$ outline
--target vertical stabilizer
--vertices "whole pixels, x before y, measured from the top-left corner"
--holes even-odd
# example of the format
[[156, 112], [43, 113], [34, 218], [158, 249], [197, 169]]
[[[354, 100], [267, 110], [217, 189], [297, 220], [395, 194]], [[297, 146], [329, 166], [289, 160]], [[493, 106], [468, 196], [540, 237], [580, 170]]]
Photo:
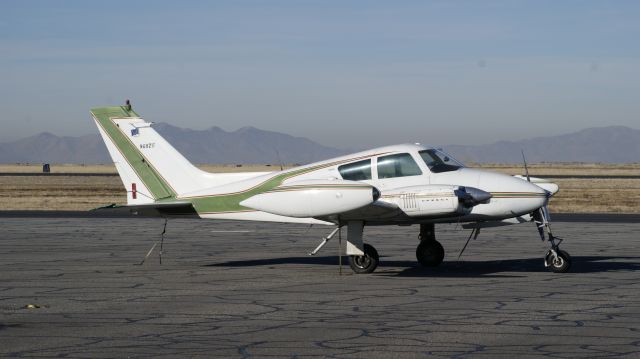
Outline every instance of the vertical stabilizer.
[[212, 176], [194, 166], [152, 128], [152, 123], [144, 120], [128, 106], [93, 108], [91, 112], [109, 152], [127, 191], [127, 204], [141, 204], [164, 200], [173, 199], [184, 193], [211, 186], [212, 182]]

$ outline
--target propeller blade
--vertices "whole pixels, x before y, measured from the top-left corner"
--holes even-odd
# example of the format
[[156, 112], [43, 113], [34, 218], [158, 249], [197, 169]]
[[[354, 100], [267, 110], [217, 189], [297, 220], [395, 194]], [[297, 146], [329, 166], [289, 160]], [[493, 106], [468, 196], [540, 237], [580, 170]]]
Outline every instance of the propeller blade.
[[524, 151], [525, 150], [521, 149], [522, 156], [525, 170], [526, 176], [528, 182], [531, 182], [530, 178], [527, 164], [525, 156]]
[[545, 224], [545, 219], [542, 207], [532, 213], [533, 218], [540, 236], [542, 241], [546, 240], [545, 239], [545, 234], [544, 230]]
[[549, 210], [547, 205], [546, 205], [542, 207], [542, 212], [543, 210], [544, 217], [547, 223], [551, 222], [551, 218]]

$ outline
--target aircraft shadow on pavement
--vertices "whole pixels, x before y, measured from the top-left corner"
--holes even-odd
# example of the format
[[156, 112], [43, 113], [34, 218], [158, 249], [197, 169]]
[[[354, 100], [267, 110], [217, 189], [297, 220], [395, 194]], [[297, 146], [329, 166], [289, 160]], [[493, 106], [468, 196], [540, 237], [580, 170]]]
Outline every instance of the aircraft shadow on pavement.
[[[549, 270], [543, 266], [543, 258], [525, 258], [523, 259], [515, 259], [480, 261], [446, 261], [438, 267], [434, 268], [425, 268], [414, 263], [410, 266], [395, 273], [395, 275], [402, 276], [466, 277], [473, 276], [517, 276], [513, 273], [522, 273], [545, 272]], [[640, 271], [640, 257], [588, 256], [573, 256], [571, 268], [567, 274], [586, 273], [598, 273], [618, 271]]]
[[[416, 261], [402, 260], [393, 260], [387, 261], [382, 257], [376, 274], [385, 275], [412, 276], [460, 277], [481, 276], [514, 276], [513, 272], [527, 273], [548, 271], [544, 267], [542, 258], [532, 258], [480, 261], [450, 260], [443, 262], [439, 267], [429, 268], [420, 266]], [[569, 273], [598, 273], [616, 271], [640, 271], [640, 257], [626, 256], [572, 256], [572, 266]], [[231, 261], [209, 264], [205, 266], [218, 267], [249, 267], [291, 265], [338, 265], [338, 256], [319, 256], [307, 257], [289, 257]], [[343, 259], [343, 265], [348, 267], [348, 259], [345, 255]]]

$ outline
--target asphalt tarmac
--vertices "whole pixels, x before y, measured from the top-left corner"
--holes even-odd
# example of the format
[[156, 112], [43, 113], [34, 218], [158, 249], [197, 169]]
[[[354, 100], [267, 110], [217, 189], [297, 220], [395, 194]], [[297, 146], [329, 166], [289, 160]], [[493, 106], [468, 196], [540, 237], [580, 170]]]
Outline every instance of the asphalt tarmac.
[[365, 236], [381, 255], [381, 266], [372, 275], [353, 275], [346, 264], [339, 275], [337, 237], [315, 257], [305, 256], [330, 231], [330, 227], [179, 219], [169, 221], [163, 245], [162, 265], [159, 261], [159, 243], [143, 265], [138, 265], [162, 233], [162, 219], [0, 215], [0, 357], [122, 358], [257, 357], [418, 358], [425, 356], [467, 358], [587, 357], [640, 358], [640, 223], [620, 222], [555, 222], [552, 229], [565, 240], [561, 247], [573, 256], [572, 272], [558, 275], [545, 270], [542, 258], [549, 245], [540, 241], [532, 223], [484, 230], [476, 241], [472, 241], [460, 259], [456, 258], [469, 233], [449, 224], [437, 227], [437, 236], [448, 252], [441, 268], [421, 269], [414, 260], [418, 227], [366, 227]]

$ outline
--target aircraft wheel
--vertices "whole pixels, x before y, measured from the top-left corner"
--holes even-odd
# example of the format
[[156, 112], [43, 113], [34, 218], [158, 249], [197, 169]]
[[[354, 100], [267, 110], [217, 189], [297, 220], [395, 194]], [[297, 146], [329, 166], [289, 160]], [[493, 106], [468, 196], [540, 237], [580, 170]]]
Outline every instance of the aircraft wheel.
[[571, 261], [571, 257], [568, 252], [567, 252], [563, 250], [559, 250], [565, 257], [569, 259], [569, 261]]
[[360, 274], [371, 273], [377, 268], [379, 261], [379, 256], [375, 248], [368, 244], [364, 244], [364, 256], [349, 256], [349, 262], [350, 266], [355, 273]]
[[553, 272], [558, 273], [564, 273], [569, 271], [571, 264], [571, 257], [567, 252], [562, 250], [557, 250], [558, 255], [555, 260], [550, 250], [546, 256], [546, 261], [550, 264], [550, 268]]
[[443, 261], [445, 253], [443, 247], [438, 241], [434, 240], [422, 240], [416, 250], [416, 255], [418, 262], [422, 265], [426, 267], [434, 267], [439, 265]]

